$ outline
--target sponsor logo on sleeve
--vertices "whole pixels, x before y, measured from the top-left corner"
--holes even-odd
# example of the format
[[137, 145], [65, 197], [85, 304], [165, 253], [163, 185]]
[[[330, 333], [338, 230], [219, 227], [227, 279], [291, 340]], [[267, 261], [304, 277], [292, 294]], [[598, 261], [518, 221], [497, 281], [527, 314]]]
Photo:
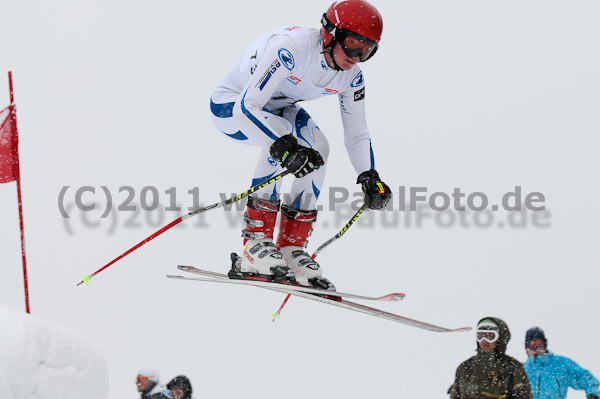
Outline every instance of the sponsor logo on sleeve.
[[339, 93], [338, 92], [338, 90], [331, 89], [327, 88], [326, 87], [322, 93], [323, 94], [331, 95]]
[[288, 82], [289, 81], [295, 85], [298, 85], [301, 81], [302, 80], [292, 75], [287, 78]]
[[364, 87], [354, 92], [354, 101], [356, 101], [363, 100], [365, 97], [365, 89]]
[[279, 58], [283, 64], [288, 70], [292, 70], [295, 66], [295, 62], [293, 56], [290, 51], [284, 48], [281, 48], [278, 53]]
[[364, 81], [362, 71], [360, 71], [352, 81], [350, 85], [352, 87], [359, 87], [363, 85], [364, 83]]
[[280, 61], [276, 58], [267, 69], [259, 81], [256, 86], [257, 87], [262, 91], [264, 87], [267, 83], [273, 74], [281, 65]]
[[296, 26], [290, 26], [292, 27], [285, 28], [285, 30], [290, 31], [294, 30], [300, 27]]

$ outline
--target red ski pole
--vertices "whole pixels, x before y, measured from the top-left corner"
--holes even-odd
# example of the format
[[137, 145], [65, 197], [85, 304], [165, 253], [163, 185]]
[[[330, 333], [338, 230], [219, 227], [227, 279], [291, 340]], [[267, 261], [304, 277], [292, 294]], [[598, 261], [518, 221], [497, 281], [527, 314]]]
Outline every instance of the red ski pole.
[[90, 275], [84, 276], [77, 286], [81, 285], [83, 283], [88, 284], [91, 279], [116, 262], [147, 243], [178, 224], [187, 219], [198, 214], [234, 203], [263, 188], [275, 182], [291, 172], [286, 170], [285, 171], [260, 184], [255, 185], [242, 193], [220, 202], [204, 207], [196, 209], [176, 219], [151, 235], [110, 262]]

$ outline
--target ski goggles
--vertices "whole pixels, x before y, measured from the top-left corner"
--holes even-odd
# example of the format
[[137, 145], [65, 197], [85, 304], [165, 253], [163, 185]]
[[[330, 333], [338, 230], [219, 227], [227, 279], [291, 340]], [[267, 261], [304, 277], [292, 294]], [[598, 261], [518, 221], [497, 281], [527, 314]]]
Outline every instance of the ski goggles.
[[478, 343], [485, 341], [489, 343], [493, 343], [497, 341], [499, 337], [499, 332], [495, 330], [477, 330], [476, 333], [476, 339]]
[[544, 340], [540, 339], [533, 339], [535, 340], [528, 341], [526, 347], [528, 349], [535, 350], [541, 348], [545, 348], [546, 344]]
[[[341, 40], [340, 37], [340, 32], [338, 34], [338, 42], [343, 51], [348, 57], [353, 58], [358, 57], [361, 62], [365, 61], [371, 57], [377, 49], [378, 45], [377, 43], [360, 35], [354, 33], [348, 30], [347, 33], [341, 35]], [[338, 29], [338, 31], [342, 31], [346, 29]]]

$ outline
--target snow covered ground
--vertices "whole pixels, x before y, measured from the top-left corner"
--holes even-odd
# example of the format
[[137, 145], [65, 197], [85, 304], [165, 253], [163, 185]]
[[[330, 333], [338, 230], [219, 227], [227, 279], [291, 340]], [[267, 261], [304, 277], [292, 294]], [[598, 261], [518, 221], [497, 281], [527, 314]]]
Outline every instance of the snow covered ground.
[[[83, 1], [66, 0], [59, 2], [13, 2], [3, 5], [0, 29], [0, 108], [8, 104], [7, 70], [13, 70], [18, 114], [32, 314], [90, 338], [107, 359], [110, 399], [137, 397], [135, 378], [138, 368], [151, 365], [161, 370], [163, 383], [180, 373], [190, 377], [198, 398], [279, 397], [410, 398], [444, 397], [458, 364], [474, 353], [473, 333], [436, 334], [293, 297], [278, 322], [270, 322], [284, 295], [254, 288], [166, 280], [178, 264], [189, 264], [226, 272], [229, 252], [240, 249], [241, 214], [219, 210], [187, 221], [107, 269], [86, 287], [75, 284], [180, 214], [164, 208], [218, 202], [220, 193], [237, 193], [248, 186], [257, 150], [228, 142], [212, 126], [208, 104], [211, 90], [254, 38], [272, 27], [291, 24], [316, 28], [329, 2], [310, 0], [301, 3], [233, 0], [229, 2]], [[381, 305], [385, 310], [448, 327], [471, 325], [486, 314], [504, 318], [514, 335], [507, 352], [524, 362], [523, 336], [535, 324], [546, 330], [551, 351], [568, 356], [600, 376], [600, 358], [593, 342], [598, 330], [598, 230], [600, 190], [598, 183], [600, 56], [597, 51], [599, 3], [594, 1], [441, 1], [397, 2], [376, 0], [385, 24], [380, 51], [365, 65], [367, 113], [378, 169], [397, 195], [399, 187], [427, 187], [429, 192], [483, 192], [497, 205], [502, 195], [520, 185], [524, 193], [542, 192], [547, 212], [400, 212], [396, 195], [392, 212], [367, 212], [353, 229], [319, 256], [324, 272], [340, 290], [371, 295], [403, 290], [407, 295], [405, 302]], [[0, 185], [0, 303], [24, 309], [15, 183]], [[331, 98], [303, 104], [329, 138], [331, 149], [325, 186], [357, 190], [356, 177], [345, 152], [337, 99]], [[308, 250], [312, 251], [337, 232], [350, 215], [344, 205], [322, 211]], [[74, 203], [78, 188], [93, 187], [96, 193], [82, 192], [82, 204], [98, 204], [95, 211], [81, 212]], [[112, 195], [113, 211], [101, 218], [107, 206], [106, 190]], [[155, 193], [160, 203], [156, 211], [143, 211], [150, 207]], [[325, 189], [320, 202], [327, 206], [332, 196]], [[135, 206], [136, 211], [114, 210], [119, 205]], [[585, 398], [582, 392], [572, 392], [569, 398]]]
[[74, 399], [83, 398], [106, 399], [108, 394], [108, 369], [102, 350], [95, 344], [81, 334], [56, 325], [34, 315], [28, 315], [17, 309], [0, 304], [0, 390], [3, 399], [18, 399], [22, 398], [41, 399]]

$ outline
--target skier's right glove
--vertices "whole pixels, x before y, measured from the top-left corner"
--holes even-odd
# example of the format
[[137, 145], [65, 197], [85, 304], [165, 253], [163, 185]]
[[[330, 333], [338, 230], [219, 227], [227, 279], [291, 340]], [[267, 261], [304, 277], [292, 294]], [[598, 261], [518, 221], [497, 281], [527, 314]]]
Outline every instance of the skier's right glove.
[[324, 165], [324, 161], [319, 152], [313, 149], [299, 145], [297, 140], [293, 135], [289, 134], [278, 138], [270, 147], [270, 153], [273, 158], [298, 178], [304, 177], [315, 170]]
[[358, 176], [357, 183], [362, 185], [362, 189], [365, 195], [365, 203], [369, 209], [378, 210], [384, 208], [388, 203], [392, 197], [392, 193], [389, 187], [381, 181], [376, 170], [372, 169], [362, 173]]

